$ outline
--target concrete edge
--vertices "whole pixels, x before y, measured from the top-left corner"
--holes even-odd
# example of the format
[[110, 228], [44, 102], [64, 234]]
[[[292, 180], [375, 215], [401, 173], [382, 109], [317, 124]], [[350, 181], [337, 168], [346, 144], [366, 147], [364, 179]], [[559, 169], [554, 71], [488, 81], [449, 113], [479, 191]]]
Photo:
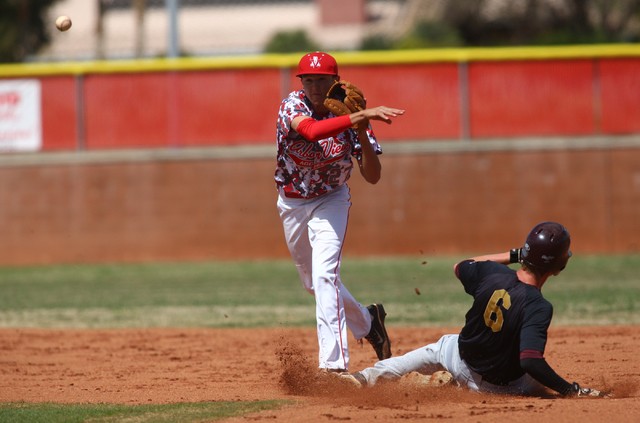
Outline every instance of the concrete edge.
[[[275, 145], [255, 145], [171, 148], [76, 151], [70, 152], [16, 153], [0, 154], [0, 168], [6, 167], [56, 165], [76, 165], [132, 162], [203, 160], [231, 160], [276, 158], [276, 146]], [[564, 138], [558, 137], [513, 139], [463, 140], [424, 140], [393, 142], [380, 141], [385, 155], [404, 155], [484, 152], [513, 152], [575, 150], [605, 150], [627, 148], [640, 148], [640, 134], [622, 136], [597, 136]]]

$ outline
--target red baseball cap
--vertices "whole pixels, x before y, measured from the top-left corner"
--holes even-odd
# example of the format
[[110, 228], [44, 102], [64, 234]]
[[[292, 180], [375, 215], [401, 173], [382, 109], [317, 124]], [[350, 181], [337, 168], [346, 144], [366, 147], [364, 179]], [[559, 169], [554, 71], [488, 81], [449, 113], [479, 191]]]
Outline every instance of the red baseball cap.
[[298, 67], [298, 74], [295, 76], [300, 76], [308, 74], [319, 74], [338, 75], [338, 66], [336, 60], [329, 54], [321, 52], [316, 52], [307, 54], [301, 58]]

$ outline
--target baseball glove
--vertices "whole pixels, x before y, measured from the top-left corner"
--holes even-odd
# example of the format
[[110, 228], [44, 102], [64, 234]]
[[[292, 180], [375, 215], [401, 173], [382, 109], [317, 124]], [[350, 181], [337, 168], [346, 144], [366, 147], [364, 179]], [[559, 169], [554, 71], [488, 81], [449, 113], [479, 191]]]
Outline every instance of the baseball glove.
[[[324, 102], [325, 107], [334, 114], [338, 116], [346, 115], [366, 109], [366, 102], [362, 91], [350, 82], [343, 80], [335, 82], [327, 93], [327, 97]], [[368, 127], [368, 121], [364, 121], [353, 126], [356, 129], [364, 128]]]

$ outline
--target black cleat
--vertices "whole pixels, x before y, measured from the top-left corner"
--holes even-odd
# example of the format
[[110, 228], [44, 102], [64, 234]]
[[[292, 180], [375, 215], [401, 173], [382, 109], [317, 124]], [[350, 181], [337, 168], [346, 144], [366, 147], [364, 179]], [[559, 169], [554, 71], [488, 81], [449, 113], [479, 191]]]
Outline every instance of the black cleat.
[[372, 316], [371, 328], [369, 334], [365, 338], [373, 347], [379, 360], [383, 360], [391, 357], [390, 342], [384, 324], [386, 314], [382, 304], [378, 302], [367, 307]]

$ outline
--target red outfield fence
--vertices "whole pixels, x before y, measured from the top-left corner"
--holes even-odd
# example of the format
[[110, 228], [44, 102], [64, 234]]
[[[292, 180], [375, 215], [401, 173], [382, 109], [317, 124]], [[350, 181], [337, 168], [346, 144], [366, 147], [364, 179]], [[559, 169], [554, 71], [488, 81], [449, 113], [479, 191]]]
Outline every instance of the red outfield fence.
[[[571, 230], [573, 253], [638, 253], [640, 246], [640, 45], [551, 48], [489, 49], [337, 54], [342, 76], [362, 87], [371, 103], [406, 108], [407, 114], [389, 126], [373, 123], [383, 149], [383, 177], [377, 185], [366, 184], [356, 171], [350, 182], [353, 198], [345, 255], [419, 255], [489, 253], [518, 246], [531, 227], [543, 220], [560, 221]], [[14, 65], [0, 66], [0, 79], [40, 79], [44, 154], [0, 154], [0, 266], [86, 262], [233, 259], [289, 257], [275, 205], [275, 121], [280, 100], [300, 83], [293, 75], [300, 55], [254, 57]]]
[[[377, 126], [377, 134], [386, 141], [478, 139], [506, 137], [613, 135], [640, 133], [640, 45], [603, 45], [599, 46], [431, 50], [336, 54], [342, 78], [352, 81], [363, 89], [371, 105], [383, 104], [406, 109], [408, 113], [391, 127]], [[11, 78], [38, 78], [42, 86], [43, 151], [84, 150], [138, 147], [212, 146], [274, 143], [276, 113], [280, 102], [288, 92], [301, 86], [294, 72], [301, 54], [222, 58], [14, 65], [0, 66], [0, 80]]]

